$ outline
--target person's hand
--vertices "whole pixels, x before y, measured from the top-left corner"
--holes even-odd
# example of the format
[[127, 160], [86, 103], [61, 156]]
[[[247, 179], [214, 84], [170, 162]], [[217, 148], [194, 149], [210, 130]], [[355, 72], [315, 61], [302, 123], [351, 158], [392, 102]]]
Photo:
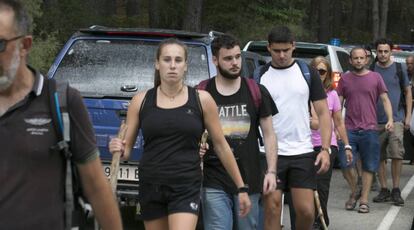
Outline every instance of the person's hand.
[[[275, 190], [277, 185], [276, 178], [276, 174], [272, 172], [267, 172], [265, 175], [263, 185], [263, 192], [265, 195]], [[276, 171], [277, 170], [273, 171], [276, 172]]]
[[247, 192], [243, 192], [238, 194], [239, 204], [239, 216], [244, 217], [248, 214], [251, 208], [251, 202], [250, 200]]
[[315, 163], [315, 167], [316, 166], [320, 164], [320, 167], [318, 171], [317, 170], [317, 174], [322, 174], [328, 171], [328, 170], [330, 166], [330, 157], [328, 152], [326, 151], [321, 151], [317, 156]]
[[411, 118], [406, 116], [405, 118], [404, 125], [405, 130], [409, 130], [410, 128]]
[[392, 120], [390, 121], [388, 121], [385, 126], [385, 129], [389, 132], [393, 132], [394, 128], [394, 124]]
[[115, 152], [119, 152], [121, 153], [121, 157], [124, 158], [125, 146], [125, 140], [120, 140], [122, 139], [118, 138], [115, 137], [114, 139], [113, 137], [109, 143], [109, 150], [111, 154], [114, 154]]
[[200, 148], [199, 152], [200, 158], [203, 158], [209, 148], [209, 147], [208, 143], [203, 143], [205, 144], [200, 144]]
[[347, 165], [350, 165], [352, 163], [353, 159], [353, 155], [351, 150], [349, 149], [345, 150], [345, 152], [347, 161]]

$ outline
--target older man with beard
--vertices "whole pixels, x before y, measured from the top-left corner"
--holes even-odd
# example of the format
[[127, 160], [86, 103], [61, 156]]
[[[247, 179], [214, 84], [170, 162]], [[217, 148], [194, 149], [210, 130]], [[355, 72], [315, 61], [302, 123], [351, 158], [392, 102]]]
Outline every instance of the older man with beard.
[[[32, 38], [29, 34], [30, 26], [28, 15], [20, 2], [16, 0], [0, 0], [0, 144], [1, 148], [0, 177], [0, 228], [17, 230], [30, 229], [64, 229], [65, 223], [71, 223], [63, 217], [65, 208], [63, 191], [65, 174], [63, 153], [50, 150], [57, 142], [57, 134], [53, 126], [49, 104], [48, 80], [37, 71], [26, 65], [26, 58], [32, 46]], [[85, 194], [92, 205], [99, 224], [105, 229], [121, 229], [122, 225], [118, 207], [107, 180], [103, 173], [97, 150], [92, 127], [85, 107], [79, 92], [69, 87], [67, 92], [68, 108], [71, 117], [71, 143], [72, 157], [78, 169]]]
[[[240, 44], [234, 37], [227, 35], [222, 35], [214, 39], [212, 45], [213, 61], [217, 69], [217, 76], [207, 81], [205, 88], [216, 101], [224, 134], [236, 158], [243, 180], [247, 185], [242, 188], [237, 188], [224, 168], [214, 151], [214, 146], [208, 150], [204, 160], [204, 175], [202, 199], [203, 203], [203, 213], [204, 229], [215, 229], [232, 230], [235, 223], [235, 229], [257, 229], [259, 222], [259, 199], [262, 191], [267, 194], [276, 188], [276, 168], [277, 150], [276, 137], [272, 127], [272, 115], [277, 114], [277, 109], [267, 90], [262, 86], [251, 80], [240, 77], [241, 64], [241, 55]], [[241, 192], [248, 192], [252, 205], [250, 213], [245, 217], [240, 217], [237, 212], [238, 208], [237, 194]], [[263, 132], [267, 164], [267, 171], [264, 176], [260, 165], [260, 153], [258, 143], [259, 125]], [[255, 84], [261, 95], [261, 103], [256, 107], [248, 84]]]

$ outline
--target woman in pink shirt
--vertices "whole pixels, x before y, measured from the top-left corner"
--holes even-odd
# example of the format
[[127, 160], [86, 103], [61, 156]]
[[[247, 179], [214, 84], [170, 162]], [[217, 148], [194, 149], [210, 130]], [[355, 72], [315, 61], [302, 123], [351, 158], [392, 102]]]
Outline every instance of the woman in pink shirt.
[[[349, 145], [349, 143], [344, 122], [342, 118], [341, 107], [339, 97], [337, 93], [334, 89], [332, 78], [332, 70], [329, 62], [323, 56], [318, 56], [311, 60], [310, 65], [318, 71], [325, 90], [326, 89], [328, 106], [332, 117], [333, 132], [332, 133], [331, 140], [330, 169], [324, 174], [317, 176], [317, 190], [319, 194], [321, 206], [323, 211], [326, 224], [329, 225], [329, 220], [327, 210], [327, 206], [329, 194], [329, 190], [332, 173], [332, 169], [338, 152], [338, 146], [337, 139], [341, 139], [345, 145]], [[312, 131], [312, 143], [316, 152], [318, 152], [322, 145], [317, 115], [312, 111], [311, 125]], [[352, 153], [349, 149], [345, 151], [348, 164], [352, 162]], [[356, 201], [352, 195], [346, 206], [351, 206], [355, 207]], [[315, 225], [321, 225], [319, 219], [315, 219]]]

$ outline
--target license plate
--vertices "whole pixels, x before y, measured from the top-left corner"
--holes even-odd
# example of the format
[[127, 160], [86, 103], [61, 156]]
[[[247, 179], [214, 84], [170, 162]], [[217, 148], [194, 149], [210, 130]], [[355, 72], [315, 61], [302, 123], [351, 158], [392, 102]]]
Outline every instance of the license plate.
[[[118, 180], [134, 181], [138, 181], [138, 166], [130, 165], [120, 165], [119, 168], [118, 176]], [[109, 178], [111, 174], [111, 166], [109, 165], [104, 165], [104, 171], [105, 175]]]

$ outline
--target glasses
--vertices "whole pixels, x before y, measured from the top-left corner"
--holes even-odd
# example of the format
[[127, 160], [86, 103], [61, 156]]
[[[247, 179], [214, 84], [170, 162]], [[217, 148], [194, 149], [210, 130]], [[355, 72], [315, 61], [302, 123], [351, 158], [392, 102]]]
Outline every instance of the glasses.
[[318, 71], [320, 75], [325, 75], [327, 72], [327, 70], [323, 69], [319, 69], [316, 71]]
[[22, 35], [9, 39], [0, 39], [0, 52], [2, 52], [6, 49], [7, 43], [21, 38], [25, 36], [23, 35]]

